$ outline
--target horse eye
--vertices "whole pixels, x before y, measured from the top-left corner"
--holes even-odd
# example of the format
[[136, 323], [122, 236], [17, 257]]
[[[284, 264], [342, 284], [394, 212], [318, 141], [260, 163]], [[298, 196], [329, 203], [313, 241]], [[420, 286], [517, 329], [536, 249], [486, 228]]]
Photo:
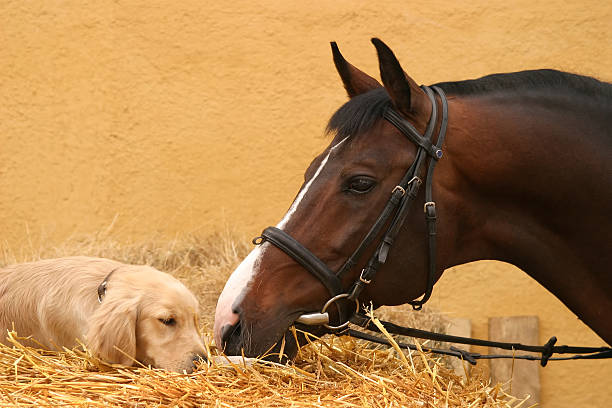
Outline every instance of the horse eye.
[[168, 318], [166, 319], [162, 318], [157, 319], [162, 323], [167, 326], [172, 326], [176, 325], [176, 320], [173, 318]]
[[363, 194], [367, 193], [372, 190], [372, 188], [376, 185], [376, 181], [369, 177], [361, 176], [350, 179], [346, 189], [347, 190], [354, 193]]

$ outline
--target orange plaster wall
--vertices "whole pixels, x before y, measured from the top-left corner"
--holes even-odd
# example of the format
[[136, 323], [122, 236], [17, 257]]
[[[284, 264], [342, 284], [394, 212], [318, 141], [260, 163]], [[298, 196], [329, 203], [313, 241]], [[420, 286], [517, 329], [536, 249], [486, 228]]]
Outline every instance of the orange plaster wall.
[[[5, 1], [0, 7], [0, 222], [4, 245], [14, 249], [27, 244], [31, 236], [43, 237], [49, 245], [73, 233], [92, 233], [111, 225], [126, 237], [170, 236], [182, 232], [211, 233], [227, 226], [251, 236], [281, 218], [301, 184], [303, 170], [328, 141], [321, 136], [328, 117], [346, 98], [330, 59], [329, 40], [337, 40], [346, 58], [365, 71], [377, 76], [377, 60], [369, 39], [377, 35], [391, 46], [407, 71], [420, 83], [473, 78], [490, 73], [549, 67], [612, 79], [612, 3], [600, 1], [427, 1], [322, 1], [308, 2], [262, 1], [213, 2], [129, 1]], [[553, 297], [517, 269], [500, 263], [484, 262], [450, 269], [435, 288], [432, 304], [445, 312], [473, 318], [475, 334], [486, 338], [486, 317], [536, 313], [540, 316], [542, 341], [555, 333], [563, 343], [600, 344], [600, 340]], [[541, 372], [544, 407], [602, 407], [612, 401], [610, 362], [553, 363]]]

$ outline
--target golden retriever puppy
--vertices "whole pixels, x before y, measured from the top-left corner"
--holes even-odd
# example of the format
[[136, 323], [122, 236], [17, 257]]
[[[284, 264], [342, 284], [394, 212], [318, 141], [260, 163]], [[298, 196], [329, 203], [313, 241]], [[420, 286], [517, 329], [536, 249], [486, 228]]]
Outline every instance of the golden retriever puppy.
[[128, 265], [107, 259], [84, 257], [68, 257], [14, 265], [0, 269], [0, 341], [6, 344], [7, 331], [14, 327], [18, 335], [31, 337], [47, 348], [52, 349], [71, 348], [78, 345], [77, 339], [81, 340], [93, 354], [111, 363], [118, 363], [129, 366], [138, 361], [146, 365], [181, 372], [191, 372], [196, 360], [205, 356], [205, 349], [197, 328], [198, 302], [192, 293], [178, 280], [149, 266]]

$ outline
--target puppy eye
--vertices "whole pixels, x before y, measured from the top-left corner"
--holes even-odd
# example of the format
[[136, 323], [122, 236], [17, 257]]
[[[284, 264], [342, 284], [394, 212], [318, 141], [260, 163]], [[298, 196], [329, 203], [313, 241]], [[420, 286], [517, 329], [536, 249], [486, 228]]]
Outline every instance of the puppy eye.
[[176, 325], [176, 320], [173, 318], [168, 318], [166, 319], [162, 318], [157, 319], [162, 323], [167, 326], [172, 326]]
[[364, 194], [369, 192], [373, 189], [376, 184], [376, 182], [373, 178], [365, 176], [358, 176], [350, 179], [346, 186], [345, 190], [350, 192], [360, 194]]

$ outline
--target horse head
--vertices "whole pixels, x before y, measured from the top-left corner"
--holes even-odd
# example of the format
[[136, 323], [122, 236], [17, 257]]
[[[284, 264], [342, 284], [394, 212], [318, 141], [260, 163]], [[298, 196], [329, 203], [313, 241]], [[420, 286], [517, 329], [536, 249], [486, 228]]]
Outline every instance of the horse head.
[[[349, 291], [353, 282], [357, 281], [381, 239], [381, 233], [376, 232], [370, 244], [365, 246], [346, 269], [346, 263], [374, 224], [406, 172], [414, 164], [417, 148], [398, 128], [382, 117], [390, 106], [423, 135], [432, 114], [432, 99], [405, 73], [391, 50], [380, 40], [372, 39], [378, 54], [382, 84], [345, 60], [334, 42], [332, 48], [334, 62], [350, 99], [330, 119], [327, 131], [334, 137], [328, 147], [314, 159], [304, 174], [304, 183], [291, 206], [276, 228], [294, 239], [335, 273], [345, 267], [338, 279], [343, 293]], [[254, 249], [231, 275], [218, 301], [214, 329], [216, 342], [228, 354], [262, 355], [273, 348], [300, 316], [306, 313], [320, 311], [330, 298], [330, 292], [321, 281], [277, 246], [265, 239], [263, 243]], [[359, 304], [388, 305], [401, 304], [416, 298], [426, 291], [425, 225], [421, 211], [411, 211], [396, 245], [377, 277], [362, 290], [358, 299]], [[295, 352], [295, 339], [288, 335], [283, 349], [289, 356]], [[338, 321], [341, 308], [329, 306], [330, 324]], [[416, 199], [423, 207], [424, 195], [421, 191]], [[311, 332], [320, 333], [325, 330], [309, 328]], [[339, 299], [337, 303], [352, 303], [344, 299]], [[422, 177], [421, 170], [415, 172]]]

